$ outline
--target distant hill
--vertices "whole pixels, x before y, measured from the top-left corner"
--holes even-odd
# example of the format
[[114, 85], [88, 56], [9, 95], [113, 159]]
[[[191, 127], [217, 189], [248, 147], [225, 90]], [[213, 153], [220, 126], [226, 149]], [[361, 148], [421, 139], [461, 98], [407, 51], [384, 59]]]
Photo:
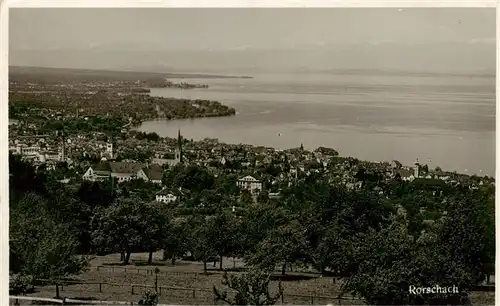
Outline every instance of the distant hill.
[[40, 67], [18, 66], [9, 66], [9, 77], [16, 78], [27, 78], [31, 79], [46, 78], [55, 78], [61, 80], [84, 80], [107, 81], [116, 80], [131, 81], [148, 79], [153, 78], [196, 78], [200, 79], [221, 78], [247, 78], [247, 77], [219, 75], [197, 74], [173, 73], [146, 72], [128, 71], [115, 71], [105, 70], [83, 69], [60, 68]]

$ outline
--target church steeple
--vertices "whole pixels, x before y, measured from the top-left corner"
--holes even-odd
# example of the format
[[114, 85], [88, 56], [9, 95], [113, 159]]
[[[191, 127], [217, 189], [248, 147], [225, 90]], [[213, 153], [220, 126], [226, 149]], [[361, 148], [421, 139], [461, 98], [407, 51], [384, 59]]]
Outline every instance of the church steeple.
[[181, 139], [180, 128], [178, 131], [178, 140], [177, 138], [178, 142], [177, 144], [179, 149], [180, 148], [181, 148], [182, 143]]
[[184, 161], [183, 160], [182, 155], [182, 138], [180, 132], [180, 128], [178, 131], [177, 147], [176, 150], [176, 159], [180, 162]]

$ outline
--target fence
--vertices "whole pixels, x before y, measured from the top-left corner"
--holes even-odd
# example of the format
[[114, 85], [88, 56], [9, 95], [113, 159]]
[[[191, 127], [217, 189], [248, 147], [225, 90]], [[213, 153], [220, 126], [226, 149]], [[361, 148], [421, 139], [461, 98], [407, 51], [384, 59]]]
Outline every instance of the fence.
[[[38, 297], [16, 296], [8, 296], [11, 301], [10, 305], [21, 305], [20, 301], [42, 302], [49, 303], [54, 303], [63, 305], [68, 304], [74, 304], [83, 305], [87, 304], [96, 305], [139, 305], [138, 302], [111, 301], [98, 301], [94, 300], [90, 301], [86, 300], [68, 299], [69, 298], [59, 299], [55, 299]], [[168, 306], [166, 305], [158, 304], [157, 306]]]
[[[191, 288], [168, 286], [158, 286], [142, 284], [120, 284], [101, 281], [91, 282], [87, 281], [65, 280], [59, 286], [61, 295], [70, 294], [97, 292], [105, 294], [116, 293], [121, 297], [127, 295], [132, 299], [140, 300], [133, 297], [143, 295], [147, 290], [157, 290], [159, 301], [177, 304], [182, 303], [199, 303], [218, 304], [214, 299], [214, 293], [212, 288]], [[363, 300], [352, 297], [320, 296], [321, 295], [302, 295], [284, 294], [278, 303], [285, 304], [311, 305], [324, 304], [350, 305], [357, 304], [364, 304]], [[112, 304], [115, 302], [106, 302], [102, 301], [86, 300], [83, 304]], [[50, 302], [65, 304], [60, 300], [38, 298]], [[72, 299], [65, 299], [66, 303], [79, 303]], [[228, 295], [233, 296], [237, 292], [233, 290], [228, 290]], [[10, 297], [13, 299], [29, 299], [32, 297]], [[38, 279], [37, 282], [48, 282], [48, 280]], [[119, 302], [126, 303], [130, 306], [132, 302]], [[108, 290], [111, 288], [116, 288], [119, 290]], [[76, 289], [79, 286], [83, 286], [83, 288]]]
[[[93, 266], [89, 269], [94, 269], [97, 271], [101, 271], [105, 270], [111, 272], [116, 272], [121, 271], [125, 273], [132, 273], [150, 275], [155, 275], [155, 269], [141, 268], [135, 268], [127, 267], [112, 265], [99, 265], [97, 266]], [[158, 274], [159, 276], [164, 275], [164, 276], [173, 275], [194, 275], [192, 276], [206, 275], [205, 271], [159, 271]], [[313, 272], [291, 272], [307, 276], [312, 278], [317, 277], [322, 277], [321, 273]], [[225, 272], [216, 269], [208, 269], [208, 274], [221, 274]], [[281, 270], [277, 270], [272, 275], [277, 277], [281, 276]], [[237, 274], [243, 271], [234, 271], [230, 269], [226, 271], [229, 274], [233, 273]]]

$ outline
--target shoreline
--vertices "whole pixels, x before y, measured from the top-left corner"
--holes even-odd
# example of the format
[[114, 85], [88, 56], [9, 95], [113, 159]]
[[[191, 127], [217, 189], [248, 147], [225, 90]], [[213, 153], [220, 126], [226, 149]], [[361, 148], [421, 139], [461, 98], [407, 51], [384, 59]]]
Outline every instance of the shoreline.
[[9, 66], [9, 77], [13, 76], [20, 77], [24, 76], [31, 77], [41, 77], [45, 79], [52, 77], [73, 79], [77, 80], [83, 78], [93, 77], [97, 79], [115, 80], [120, 77], [126, 80], [134, 80], [153, 77], [191, 79], [251, 79], [254, 77], [248, 76], [238, 76], [211, 74], [189, 73], [152, 72], [142, 71], [137, 71], [97, 69], [64, 68], [52, 67], [28, 66]]
[[[228, 140], [223, 141], [218, 136], [207, 136], [205, 137], [198, 135], [195, 137], [187, 136], [186, 139], [192, 139], [196, 142], [202, 142], [206, 140], [216, 140], [219, 144], [231, 146], [247, 146], [255, 148], [266, 148], [278, 151], [284, 151], [297, 148], [300, 144], [299, 139], [296, 145], [281, 146], [265, 144], [265, 142], [260, 141], [260, 144], [256, 142], [250, 141], [243, 142], [242, 140], [239, 142]], [[165, 123], [171, 125], [176, 123], [174, 122], [189, 122], [194, 124], [194, 120], [201, 119], [203, 118], [200, 117], [196, 118], [168, 119], [165, 120], [159, 119], [147, 120], [138, 125], [131, 128], [133, 131], [148, 133], [157, 133], [162, 138], [175, 138], [175, 135], [166, 135], [159, 131], [150, 129], [146, 130], [141, 128], [144, 123]], [[455, 172], [461, 175], [484, 177], [486, 175], [491, 178], [495, 178], [496, 171], [485, 171], [481, 173], [477, 171], [471, 172], [465, 172], [452, 167], [444, 167], [438, 162], [433, 160], [430, 165], [438, 166], [451, 173]], [[338, 157], [353, 158], [368, 162], [379, 163], [389, 162], [394, 159], [401, 159], [403, 156], [392, 158], [376, 158], [364, 156], [358, 154], [340, 155]], [[339, 150], [340, 152], [344, 147], [334, 146], [326, 144], [317, 144], [312, 146], [305, 143], [304, 146], [307, 150], [312, 151], [318, 147], [331, 147]], [[183, 133], [183, 128], [178, 126], [168, 126], [163, 128], [177, 131], [179, 128]], [[427, 158], [421, 160], [421, 164], [426, 164]], [[230, 116], [215, 116], [221, 118]], [[208, 119], [211, 117], [205, 117], [204, 119]]]

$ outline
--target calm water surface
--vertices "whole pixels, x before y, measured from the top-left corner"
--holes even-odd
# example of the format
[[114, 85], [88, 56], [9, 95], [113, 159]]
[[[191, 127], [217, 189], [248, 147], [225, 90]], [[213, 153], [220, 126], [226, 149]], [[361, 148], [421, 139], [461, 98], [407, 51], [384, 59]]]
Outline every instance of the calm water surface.
[[458, 172], [494, 175], [495, 165], [495, 79], [491, 77], [384, 75], [358, 73], [346, 75], [324, 74], [271, 74], [253, 75], [254, 79], [220, 79], [188, 80], [192, 83], [208, 84], [211, 88], [186, 90], [172, 89], [152, 89], [151, 94], [157, 96], [196, 99], [217, 100], [236, 109], [236, 116], [228, 117], [144, 122], [138, 130], [157, 133], [162, 136], [176, 137], [179, 127], [185, 138], [198, 140], [209, 136], [228, 143], [245, 143], [283, 148], [299, 147], [301, 143], [308, 149], [325, 146], [337, 149], [342, 156], [353, 156], [364, 160], [387, 161], [395, 159], [405, 164], [412, 164], [417, 158], [433, 168], [439, 166], [444, 169]]

